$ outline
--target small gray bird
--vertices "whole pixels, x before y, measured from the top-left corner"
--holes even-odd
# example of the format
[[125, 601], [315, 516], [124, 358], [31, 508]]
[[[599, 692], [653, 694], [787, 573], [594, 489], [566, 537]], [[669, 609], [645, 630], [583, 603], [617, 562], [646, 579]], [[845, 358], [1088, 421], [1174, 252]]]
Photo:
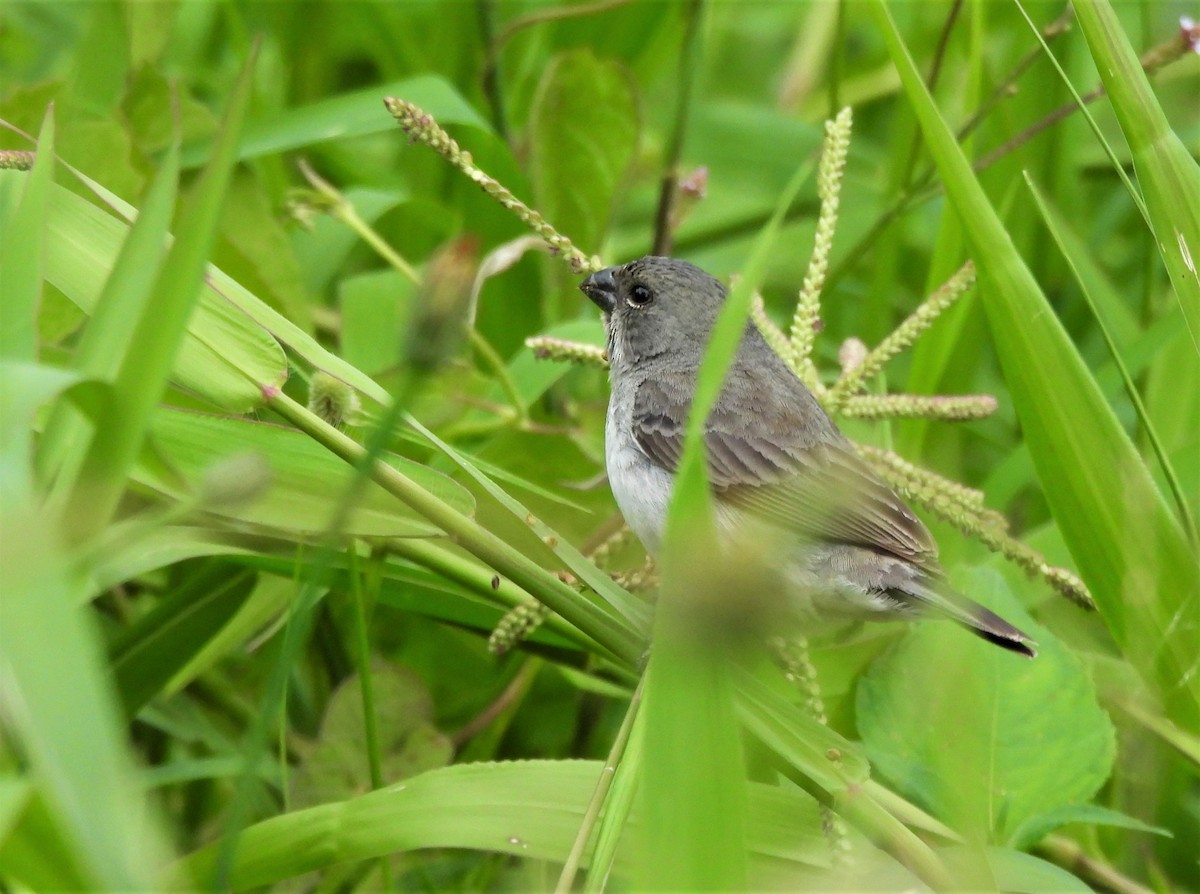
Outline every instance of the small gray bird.
[[[1017, 628], [950, 588], [938, 564], [936, 546], [927, 528], [858, 455], [812, 395], [749, 322], [704, 431], [708, 468], [719, 528], [732, 531], [763, 523], [786, 545], [785, 575], [795, 589], [794, 608], [800, 617], [908, 618], [931, 609], [1005, 649], [1035, 657], [1034, 642]], [[727, 293], [722, 283], [688, 262], [662, 257], [648, 257], [595, 272], [580, 288], [605, 314], [612, 389], [606, 424], [606, 463], [611, 490], [626, 521], [652, 555], [660, 546], [675, 470], [681, 456], [687, 417], [702, 356]]]

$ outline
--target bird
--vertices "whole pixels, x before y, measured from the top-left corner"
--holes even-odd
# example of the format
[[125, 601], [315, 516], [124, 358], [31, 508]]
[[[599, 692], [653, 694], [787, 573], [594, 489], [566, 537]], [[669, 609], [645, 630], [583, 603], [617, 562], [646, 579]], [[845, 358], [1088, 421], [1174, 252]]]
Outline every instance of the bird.
[[[862, 458], [807, 388], [749, 320], [702, 433], [719, 534], [732, 535], [766, 525], [779, 551], [789, 600], [801, 618], [899, 620], [929, 615], [949, 618], [976, 635], [1011, 652], [1034, 658], [1036, 643], [1022, 631], [953, 588], [939, 563], [937, 546], [927, 527]], [[610, 488], [628, 526], [652, 556], [659, 551], [699, 369], [709, 338], [728, 293], [722, 282], [686, 260], [649, 256], [591, 273], [579, 288], [604, 313], [611, 386], [605, 429], [605, 459]]]

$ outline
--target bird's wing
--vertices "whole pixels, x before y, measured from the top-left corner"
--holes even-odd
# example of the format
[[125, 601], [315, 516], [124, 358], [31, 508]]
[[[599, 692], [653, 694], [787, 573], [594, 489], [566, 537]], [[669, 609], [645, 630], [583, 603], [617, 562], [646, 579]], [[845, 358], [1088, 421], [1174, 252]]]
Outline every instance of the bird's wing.
[[[828, 423], [816, 436], [799, 424], [800, 399], [813, 401], [810, 395], [784, 389], [778, 400], [767, 401], [773, 412], [754, 412], [731, 396], [729, 384], [704, 428], [710, 481], [720, 499], [781, 528], [818, 541], [852, 544], [922, 563], [934, 559], [937, 549], [926, 527], [855, 452], [849, 442]], [[688, 408], [681, 383], [660, 376], [639, 385], [631, 418], [635, 441], [651, 462], [673, 472], [681, 456]], [[774, 383], [751, 383], [749, 387], [772, 387]]]

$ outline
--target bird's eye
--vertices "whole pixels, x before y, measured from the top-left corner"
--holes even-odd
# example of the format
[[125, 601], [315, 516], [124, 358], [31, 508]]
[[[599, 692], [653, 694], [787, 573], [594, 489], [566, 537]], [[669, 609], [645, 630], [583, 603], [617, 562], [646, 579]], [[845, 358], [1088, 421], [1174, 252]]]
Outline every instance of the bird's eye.
[[632, 286], [628, 294], [627, 303], [633, 307], [642, 307], [650, 303], [653, 298], [653, 292], [645, 285], [639, 283]]

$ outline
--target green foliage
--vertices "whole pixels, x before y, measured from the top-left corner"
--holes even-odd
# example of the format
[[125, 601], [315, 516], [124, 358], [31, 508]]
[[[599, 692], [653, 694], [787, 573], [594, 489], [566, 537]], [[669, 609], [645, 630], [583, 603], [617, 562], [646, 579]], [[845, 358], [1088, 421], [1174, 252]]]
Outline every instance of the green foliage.
[[[904, 793], [937, 815], [993, 844], [1011, 844], [1016, 829], [1064, 807], [1088, 802], [1111, 773], [1116, 743], [1111, 723], [1096, 701], [1095, 691], [1083, 665], [1054, 636], [1025, 617], [997, 573], [978, 572], [955, 583], [1032, 635], [1038, 644], [1038, 659], [1019, 662], [981, 642], [965, 640], [945, 625], [924, 625], [911, 633], [873, 664], [858, 686], [857, 723], [874, 765]], [[946, 674], [949, 667], [961, 668], [960, 673]]]
[[575, 50], [553, 57], [542, 80], [530, 111], [529, 134], [534, 175], [536, 207], [585, 252], [596, 253], [610, 222], [612, 201], [636, 147], [638, 130], [637, 109], [627, 73], [614, 61], [600, 59], [590, 50]]
[[[1194, 519], [1200, 516], [1200, 314], [1196, 73], [1173, 3], [1076, 2], [1077, 28], [1051, 26], [1058, 7], [976, 4], [872, 3], [336, 3], [7, 3], [0, 41], [0, 589], [0, 889], [551, 890], [661, 889], [1139, 891], [1195, 888], [1200, 827], [1200, 576]], [[970, 258], [980, 283], [886, 368], [893, 392], [994, 395], [999, 411], [985, 420], [848, 425], [849, 433], [986, 494], [979, 517], [1007, 516], [1013, 536], [1084, 578], [1100, 610], [1089, 615], [946, 525], [934, 526], [951, 580], [1035, 636], [1040, 656], [1028, 662], [940, 624], [869, 625], [819, 633], [791, 650], [768, 542], [714, 548], [700, 445], [693, 431], [661, 569], [661, 598], [601, 483], [606, 376], [595, 366], [604, 331], [568, 269], [645, 255], [668, 224], [676, 253], [737, 284], [699, 392], [710, 400], [757, 291], [767, 318], [791, 322], [821, 204], [813, 178], [822, 123], [848, 104], [854, 121], [813, 359], [820, 372], [849, 336], [876, 343]], [[412, 103], [449, 133], [412, 146], [383, 98]], [[511, 611], [542, 624], [496, 657], [487, 636]], [[441, 350], [421, 370], [410, 367], [415, 321], [435, 319]], [[1036, 132], [1039, 123], [1100, 83], [1110, 94]], [[555, 339], [581, 344], [590, 367], [542, 358]], [[704, 165], [707, 196], [670, 192]]]

